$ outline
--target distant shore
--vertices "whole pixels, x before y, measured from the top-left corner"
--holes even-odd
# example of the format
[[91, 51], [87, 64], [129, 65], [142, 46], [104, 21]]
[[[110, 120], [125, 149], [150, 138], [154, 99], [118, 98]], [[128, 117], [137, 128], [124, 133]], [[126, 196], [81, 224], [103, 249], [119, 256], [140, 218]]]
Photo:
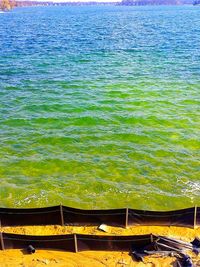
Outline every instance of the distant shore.
[[155, 0], [122, 0], [120, 3], [119, 1], [113, 2], [97, 2], [93, 1], [89, 2], [54, 2], [48, 1], [50, 2], [36, 1], [16, 1], [14, 7], [20, 7], [39, 6], [80, 6], [103, 5], [123, 6], [137, 6], [156, 5], [198, 5], [199, 3], [198, 1], [188, 0], [180, 0], [182, 1], [174, 0], [166, 0], [163, 4], [163, 1]]

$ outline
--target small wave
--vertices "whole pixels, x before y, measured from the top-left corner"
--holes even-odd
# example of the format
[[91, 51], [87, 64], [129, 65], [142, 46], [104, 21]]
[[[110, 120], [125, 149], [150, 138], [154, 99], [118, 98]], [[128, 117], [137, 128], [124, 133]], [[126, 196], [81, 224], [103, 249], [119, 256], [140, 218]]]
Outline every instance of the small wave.
[[20, 200], [15, 202], [15, 206], [18, 207], [26, 206], [30, 205], [34, 206], [35, 205], [41, 206], [44, 203], [48, 203], [47, 201], [47, 197], [46, 193], [42, 190], [40, 191], [42, 192], [30, 194], [24, 198], [23, 198]]
[[186, 184], [186, 189], [185, 187], [182, 191], [184, 192], [182, 193], [187, 193], [191, 194], [191, 197], [195, 196], [193, 195], [199, 196], [200, 192], [200, 182], [196, 182], [188, 181]]

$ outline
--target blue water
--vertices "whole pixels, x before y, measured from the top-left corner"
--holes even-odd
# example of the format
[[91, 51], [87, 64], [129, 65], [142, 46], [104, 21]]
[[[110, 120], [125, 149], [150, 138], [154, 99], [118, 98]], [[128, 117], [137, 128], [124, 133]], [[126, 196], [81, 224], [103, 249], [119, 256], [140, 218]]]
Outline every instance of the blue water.
[[0, 14], [0, 202], [0, 206], [9, 207], [33, 207], [47, 206], [62, 203], [69, 206], [84, 208], [109, 208], [128, 207], [163, 210], [181, 208], [200, 204], [200, 47], [200, 8], [191, 6], [153, 6], [149, 7], [83, 6], [81, 7], [43, 7], [17, 8], [10, 12]]

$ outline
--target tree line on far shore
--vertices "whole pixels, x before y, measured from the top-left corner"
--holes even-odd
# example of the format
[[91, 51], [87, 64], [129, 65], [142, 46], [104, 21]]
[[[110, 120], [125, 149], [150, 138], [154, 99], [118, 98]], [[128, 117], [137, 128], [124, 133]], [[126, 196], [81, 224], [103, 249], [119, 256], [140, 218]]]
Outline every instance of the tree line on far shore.
[[7, 11], [8, 11], [16, 6], [16, 4], [15, 0], [1, 0], [0, 3], [0, 10]]
[[28, 0], [29, 1], [23, 0], [16, 1], [14, 0], [0, 0], [0, 10], [7, 11], [8, 11], [14, 7], [36, 6], [40, 5], [45, 6], [52, 6], [56, 5], [62, 6], [73, 5], [77, 6], [78, 5], [111, 5], [109, 4], [116, 5], [130, 6], [151, 5], [178, 5], [189, 4], [198, 5], [200, 4], [200, 0], [123, 0], [120, 2], [102, 2], [94, 2], [96, 1], [90, 2], [56, 2], [38, 1], [32, 0], [34, 1]]

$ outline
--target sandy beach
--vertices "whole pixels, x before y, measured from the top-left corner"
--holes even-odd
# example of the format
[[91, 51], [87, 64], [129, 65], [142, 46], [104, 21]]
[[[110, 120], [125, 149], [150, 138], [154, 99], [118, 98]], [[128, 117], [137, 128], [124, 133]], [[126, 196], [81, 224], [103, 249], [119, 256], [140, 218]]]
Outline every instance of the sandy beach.
[[[131, 256], [129, 252], [89, 251], [74, 253], [52, 250], [38, 250], [33, 254], [29, 254], [24, 250], [10, 250], [0, 251], [0, 266], [5, 267], [9, 267], [11, 266], [16, 267], [20, 266], [27, 267], [53, 266], [64, 267], [91, 267], [95, 266], [98, 267], [105, 266], [109, 267], [142, 266], [150, 266], [148, 267], [159, 266], [165, 267], [176, 266], [176, 258], [172, 257], [163, 257], [161, 258], [156, 255], [144, 258], [144, 262], [136, 262]], [[107, 233], [99, 231], [97, 227], [80, 227], [64, 226], [66, 227], [58, 226], [29, 226], [25, 227], [3, 227], [2, 231], [10, 233], [33, 235], [56, 235], [73, 233], [111, 235], [139, 235], [153, 233], [153, 234], [164, 235], [170, 237], [174, 237], [180, 240], [191, 242], [196, 237], [200, 237], [200, 228], [193, 229], [178, 227], [167, 227], [153, 226], [155, 227], [145, 226], [131, 227], [127, 229], [115, 227], [107, 227]], [[194, 266], [200, 266], [200, 257], [190, 252], [189, 254], [196, 265]]]

